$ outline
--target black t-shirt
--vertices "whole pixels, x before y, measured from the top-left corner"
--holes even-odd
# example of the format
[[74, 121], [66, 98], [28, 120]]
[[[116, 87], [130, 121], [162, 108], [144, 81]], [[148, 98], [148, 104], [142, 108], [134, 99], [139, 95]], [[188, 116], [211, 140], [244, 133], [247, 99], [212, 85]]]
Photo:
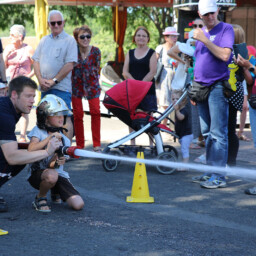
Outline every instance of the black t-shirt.
[[[0, 143], [1, 145], [4, 140], [16, 141], [16, 137], [15, 133], [16, 123], [18, 122], [21, 115], [17, 113], [9, 97], [0, 97], [0, 123], [1, 121], [0, 130]], [[5, 165], [6, 167], [7, 162], [3, 154], [1, 147], [0, 148], [0, 171]]]
[[180, 121], [176, 116], [176, 113], [175, 116], [175, 131], [177, 135], [181, 138], [186, 135], [188, 135], [192, 134], [192, 130], [191, 113], [190, 102], [188, 102], [185, 106], [185, 107], [180, 110], [180, 113], [184, 115], [185, 117], [184, 119]]
[[0, 54], [3, 53], [3, 49], [1, 39], [0, 40]]

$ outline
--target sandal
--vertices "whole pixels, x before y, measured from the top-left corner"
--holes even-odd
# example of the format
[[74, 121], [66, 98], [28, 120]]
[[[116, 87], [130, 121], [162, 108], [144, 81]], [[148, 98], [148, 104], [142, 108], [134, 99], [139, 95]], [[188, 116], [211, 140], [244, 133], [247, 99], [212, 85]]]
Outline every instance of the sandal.
[[26, 143], [27, 141], [25, 137], [20, 137], [18, 141], [18, 142], [22, 143]]
[[98, 153], [102, 153], [102, 151], [101, 147], [97, 146], [99, 147], [95, 147], [94, 146], [93, 151]]
[[62, 202], [61, 198], [59, 194], [51, 194], [51, 199], [54, 204], [61, 204]]
[[239, 137], [238, 135], [239, 140], [245, 141], [248, 142], [252, 141], [243, 134], [242, 133]]
[[[35, 200], [36, 201], [32, 202], [32, 204], [35, 209], [36, 210], [40, 212], [48, 213], [51, 212], [50, 206], [47, 203], [47, 198], [45, 197], [36, 198], [38, 197], [36, 195]], [[46, 206], [50, 209], [42, 209], [42, 207], [46, 207]], [[44, 202], [41, 201], [46, 201]]]

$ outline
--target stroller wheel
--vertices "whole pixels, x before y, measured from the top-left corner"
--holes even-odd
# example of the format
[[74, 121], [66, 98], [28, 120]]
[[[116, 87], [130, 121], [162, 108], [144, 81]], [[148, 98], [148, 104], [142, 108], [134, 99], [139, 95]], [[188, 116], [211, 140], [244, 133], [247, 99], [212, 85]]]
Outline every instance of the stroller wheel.
[[178, 157], [178, 150], [177, 152], [176, 148], [172, 147], [174, 146], [164, 145], [163, 148], [164, 148], [164, 152], [173, 152], [175, 155], [177, 159]]
[[[176, 162], [177, 160], [177, 159], [176, 155], [174, 151], [170, 151], [172, 152], [164, 152], [158, 155], [157, 158], [159, 160], [169, 161]], [[159, 173], [167, 175], [168, 174], [172, 174], [175, 170], [175, 168], [169, 167], [160, 166], [156, 166], [157, 170]]]
[[[103, 167], [107, 172], [111, 172], [116, 170], [117, 167], [120, 162], [120, 161], [110, 159], [106, 159], [102, 161]], [[114, 151], [109, 151], [108, 154], [111, 155], [121, 156], [121, 153], [120, 152], [115, 150], [116, 151], [112, 150]]]

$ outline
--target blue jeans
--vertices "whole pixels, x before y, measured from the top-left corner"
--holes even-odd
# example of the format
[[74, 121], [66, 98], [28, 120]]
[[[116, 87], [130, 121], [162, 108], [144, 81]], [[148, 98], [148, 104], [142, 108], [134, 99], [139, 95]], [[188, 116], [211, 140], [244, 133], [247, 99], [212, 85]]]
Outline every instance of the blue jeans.
[[56, 89], [51, 89], [45, 92], [42, 91], [41, 93], [41, 97], [42, 99], [45, 95], [49, 94], [52, 94], [57, 96], [63, 99], [67, 105], [70, 110], [71, 110], [71, 93], [63, 91]]
[[198, 103], [198, 108], [200, 121], [201, 131], [206, 140], [206, 161], [208, 165], [217, 166], [226, 166], [228, 154], [228, 121], [229, 105], [223, 94], [223, 87], [220, 83], [216, 83], [218, 84], [213, 85], [209, 95], [208, 100], [204, 102]]
[[250, 119], [251, 131], [253, 139], [255, 149], [256, 147], [256, 109], [251, 108], [250, 103], [249, 106], [249, 115]]

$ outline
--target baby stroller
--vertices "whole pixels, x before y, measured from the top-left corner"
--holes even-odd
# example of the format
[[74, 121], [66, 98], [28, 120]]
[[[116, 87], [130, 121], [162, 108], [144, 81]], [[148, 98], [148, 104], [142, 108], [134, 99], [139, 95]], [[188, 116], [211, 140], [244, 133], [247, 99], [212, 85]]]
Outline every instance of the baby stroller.
[[[179, 137], [166, 126], [161, 124], [162, 119], [168, 118], [171, 121], [168, 116], [175, 108], [171, 105], [162, 113], [156, 111], [157, 117], [154, 117], [144, 112], [136, 112], [137, 107], [146, 95], [152, 84], [151, 82], [147, 82], [128, 79], [116, 85], [106, 92], [103, 102], [104, 106], [118, 118], [134, 130], [134, 131], [122, 138], [108, 145], [102, 152], [115, 155], [132, 155], [129, 153], [133, 152], [135, 157], [138, 151], [143, 151], [145, 158], [154, 158], [167, 161], [177, 161], [178, 153], [174, 147], [169, 145], [163, 145], [162, 137], [160, 132], [165, 132], [177, 138]], [[147, 133], [155, 145], [154, 147], [146, 146], [138, 146], [122, 145], [126, 142], [139, 136], [144, 132]], [[117, 160], [103, 160], [103, 168], [107, 171], [115, 171], [119, 163]], [[155, 168], [162, 174], [172, 174], [176, 169], [159, 166]], [[182, 96], [176, 104], [183, 100], [187, 93], [185, 88]]]
[[101, 70], [99, 82], [103, 92], [105, 92], [117, 84], [123, 81], [125, 79], [122, 77], [122, 73], [123, 63], [118, 63], [113, 61], [109, 61]]

